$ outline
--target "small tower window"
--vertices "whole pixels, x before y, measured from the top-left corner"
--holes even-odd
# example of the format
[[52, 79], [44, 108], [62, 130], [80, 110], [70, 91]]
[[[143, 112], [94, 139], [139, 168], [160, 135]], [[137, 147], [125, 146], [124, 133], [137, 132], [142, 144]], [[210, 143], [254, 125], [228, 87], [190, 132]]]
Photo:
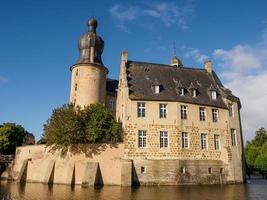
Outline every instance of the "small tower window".
[[77, 82], [75, 85], [75, 91], [77, 91]]
[[216, 91], [212, 91], [211, 94], [212, 100], [216, 100], [217, 98], [217, 92]]
[[183, 174], [187, 173], [186, 172], [186, 168], [185, 167], [181, 167], [180, 172]]
[[78, 76], [78, 68], [76, 71], [76, 76]]

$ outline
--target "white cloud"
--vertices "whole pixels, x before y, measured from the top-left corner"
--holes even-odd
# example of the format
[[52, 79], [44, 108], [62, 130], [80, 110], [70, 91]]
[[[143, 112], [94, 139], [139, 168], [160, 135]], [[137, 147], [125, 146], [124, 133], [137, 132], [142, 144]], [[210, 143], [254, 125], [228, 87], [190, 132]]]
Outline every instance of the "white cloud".
[[0, 75], [0, 83], [6, 83], [8, 80], [8, 78]]
[[113, 18], [117, 20], [119, 24], [118, 25], [119, 28], [125, 31], [127, 30], [125, 26], [125, 23], [128, 22], [135, 20], [138, 16], [138, 7], [132, 6], [124, 6], [117, 4], [113, 6], [112, 6], [110, 10], [110, 13]]
[[186, 51], [184, 56], [186, 57], [184, 58], [190, 58], [194, 60], [199, 63], [203, 63], [204, 61], [205, 60], [209, 58], [207, 55], [201, 53], [200, 50], [195, 48], [196, 49], [191, 49], [184, 47], [183, 50]]
[[241, 112], [243, 131], [245, 141], [254, 137], [255, 131], [261, 127], [267, 128], [267, 113], [265, 109], [267, 108], [267, 28], [263, 33], [262, 37], [258, 43], [253, 45], [245, 45], [239, 44], [235, 46], [228, 50], [222, 49], [218, 49], [214, 50], [213, 55], [215, 62], [221, 67], [222, 71], [220, 75], [223, 79], [227, 86], [232, 90], [234, 94], [238, 96], [241, 100], [242, 107]]
[[262, 61], [260, 57], [258, 52], [254, 51], [251, 47], [243, 45], [236, 45], [236, 46], [229, 50], [219, 49], [214, 50], [213, 55], [220, 63], [220, 65], [224, 67], [224, 68], [231, 69], [232, 72], [241, 72], [239, 73], [251, 72], [251, 70], [260, 68], [262, 65]]
[[234, 78], [227, 82], [226, 86], [230, 88], [236, 96], [237, 95], [241, 100], [242, 107], [241, 112], [242, 123], [244, 138], [246, 140], [253, 138], [255, 131], [261, 127], [267, 128], [267, 113], [265, 109], [267, 108], [267, 70], [266, 70], [256, 75], [248, 75], [238, 76]]
[[131, 22], [138, 19], [142, 17], [147, 17], [161, 21], [165, 26], [169, 27], [175, 25], [179, 26], [182, 29], [188, 29], [187, 21], [194, 13], [194, 4], [192, 0], [186, 0], [183, 6], [179, 6], [175, 3], [160, 2], [141, 6], [123, 5], [117, 4], [111, 7], [110, 13], [113, 18], [118, 21], [118, 25], [122, 30], [126, 30], [126, 23]]

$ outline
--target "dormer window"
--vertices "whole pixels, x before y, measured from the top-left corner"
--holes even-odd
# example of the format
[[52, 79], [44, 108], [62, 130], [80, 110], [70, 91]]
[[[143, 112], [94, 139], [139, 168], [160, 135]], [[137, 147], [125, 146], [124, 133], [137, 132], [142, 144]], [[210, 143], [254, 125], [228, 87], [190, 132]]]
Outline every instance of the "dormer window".
[[217, 98], [217, 92], [215, 91], [211, 91], [211, 94], [212, 100], [216, 100]]
[[159, 94], [160, 92], [160, 85], [155, 85], [154, 87], [153, 85], [153, 90], [155, 94]]
[[185, 94], [185, 89], [183, 88], [179, 88], [179, 94], [180, 96], [184, 96]]
[[197, 96], [197, 91], [198, 90], [194, 89], [192, 91], [192, 96], [195, 97]]

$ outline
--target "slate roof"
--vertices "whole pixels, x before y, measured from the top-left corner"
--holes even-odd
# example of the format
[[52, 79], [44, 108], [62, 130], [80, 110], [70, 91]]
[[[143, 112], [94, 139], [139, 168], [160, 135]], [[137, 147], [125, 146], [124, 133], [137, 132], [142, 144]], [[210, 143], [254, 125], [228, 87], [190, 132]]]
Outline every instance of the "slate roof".
[[[126, 67], [129, 91], [129, 95], [130, 99], [135, 100], [170, 101], [175, 101], [195, 104], [212, 106], [224, 108], [227, 108], [227, 106], [223, 100], [223, 97], [230, 99], [237, 102], [241, 107], [240, 103], [239, 98], [233, 95], [229, 89], [225, 89], [215, 72], [209, 74], [205, 69], [181, 67], [159, 64], [141, 62], [133, 61], [127, 61]], [[159, 82], [161, 90], [159, 94], [155, 94], [152, 86]], [[218, 96], [216, 100], [211, 100], [211, 90], [217, 91]], [[181, 86], [184, 87], [186, 92], [184, 96], [179, 96], [179, 89]], [[197, 89], [197, 97], [192, 97], [192, 89]]]
[[106, 84], [106, 90], [109, 95], [111, 95], [116, 96], [118, 87], [118, 80], [113, 79], [109, 79], [108, 77]]

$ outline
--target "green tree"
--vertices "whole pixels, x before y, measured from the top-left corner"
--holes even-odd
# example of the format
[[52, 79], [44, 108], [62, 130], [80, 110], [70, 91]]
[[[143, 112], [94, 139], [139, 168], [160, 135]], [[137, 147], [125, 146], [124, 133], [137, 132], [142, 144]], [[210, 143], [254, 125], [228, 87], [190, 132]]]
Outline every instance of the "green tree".
[[118, 126], [111, 112], [104, 106], [100, 104], [95, 104], [88, 106], [83, 109], [72, 104], [67, 104], [54, 110], [51, 117], [44, 126], [44, 139], [48, 145], [57, 145], [65, 147], [74, 144], [98, 143], [114, 141], [118, 141], [120, 138], [118, 132]]
[[14, 123], [5, 123], [2, 125], [0, 125], [0, 153], [3, 154], [15, 154], [16, 148], [17, 146], [21, 146], [23, 143], [25, 136], [27, 136], [29, 134], [21, 125], [17, 125]]
[[261, 154], [258, 156], [257, 157], [255, 161], [255, 168], [259, 170], [261, 172], [265, 172], [266, 174], [267, 170], [267, 154]]
[[266, 128], [260, 128], [260, 129], [256, 131], [256, 135], [255, 137], [251, 142], [251, 144], [257, 146], [262, 146], [266, 141], [267, 143], [267, 133], [265, 129]]
[[245, 156], [247, 165], [249, 168], [249, 169], [253, 170], [255, 167], [255, 161], [257, 157], [260, 153], [260, 147], [257, 147], [253, 145], [249, 144], [248, 144], [245, 149]]

